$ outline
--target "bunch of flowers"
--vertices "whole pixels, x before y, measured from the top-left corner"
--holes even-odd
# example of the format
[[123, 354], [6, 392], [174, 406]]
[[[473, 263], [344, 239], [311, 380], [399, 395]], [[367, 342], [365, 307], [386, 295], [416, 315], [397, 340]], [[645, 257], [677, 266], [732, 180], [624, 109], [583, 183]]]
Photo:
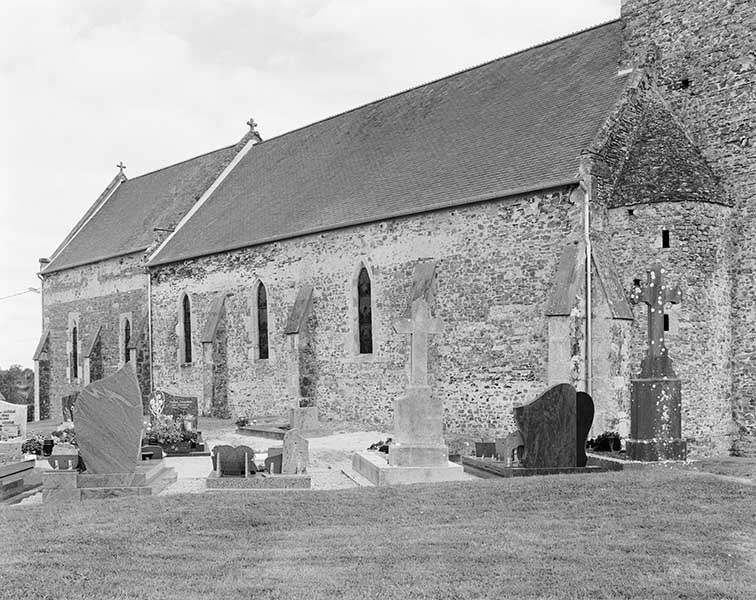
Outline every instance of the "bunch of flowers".
[[72, 444], [76, 447], [76, 436], [74, 428], [74, 423], [69, 421], [70, 422], [65, 422], [57, 427], [51, 434], [54, 444], [59, 444], [64, 442]]
[[25, 454], [29, 454], [42, 455], [43, 444], [44, 440], [44, 436], [39, 434], [35, 436], [24, 441], [21, 447], [21, 452]]
[[152, 444], [167, 445], [174, 444], [184, 440], [184, 433], [171, 416], [165, 415], [160, 415], [145, 432], [145, 437], [148, 443]]

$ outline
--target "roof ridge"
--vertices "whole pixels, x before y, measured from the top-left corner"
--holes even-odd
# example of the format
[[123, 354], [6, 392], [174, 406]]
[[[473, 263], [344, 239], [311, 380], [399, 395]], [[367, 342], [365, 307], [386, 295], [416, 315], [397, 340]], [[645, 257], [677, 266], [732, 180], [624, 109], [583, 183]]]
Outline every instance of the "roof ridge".
[[142, 178], [180, 165], [215, 153], [235, 147], [238, 144], [234, 143], [211, 151], [205, 152], [184, 160], [141, 174], [133, 178], [128, 178], [123, 182], [124, 184], [135, 181]]
[[323, 118], [261, 141], [255, 146], [260, 146], [272, 141], [322, 123], [382, 102], [410, 92], [457, 76], [486, 66], [499, 61], [505, 60], [532, 50], [565, 40], [578, 35], [621, 21], [620, 17], [587, 27], [559, 37], [550, 39], [539, 43], [463, 69], [382, 97], [377, 99]]

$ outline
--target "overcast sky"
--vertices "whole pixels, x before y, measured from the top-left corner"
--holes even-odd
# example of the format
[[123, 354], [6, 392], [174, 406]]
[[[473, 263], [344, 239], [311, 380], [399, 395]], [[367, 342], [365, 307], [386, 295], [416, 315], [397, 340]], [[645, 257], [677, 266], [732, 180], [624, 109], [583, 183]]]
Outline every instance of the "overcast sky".
[[[116, 173], [116, 163], [124, 160], [130, 178], [239, 141], [247, 129], [245, 123], [252, 115], [265, 139], [376, 99], [480, 63], [620, 16], [620, 0], [80, 0], [1, 0], [0, 11], [0, 298], [38, 286], [38, 257], [48, 257]], [[41, 331], [40, 295], [31, 292], [0, 301], [0, 368], [16, 363], [32, 368], [32, 355]]]

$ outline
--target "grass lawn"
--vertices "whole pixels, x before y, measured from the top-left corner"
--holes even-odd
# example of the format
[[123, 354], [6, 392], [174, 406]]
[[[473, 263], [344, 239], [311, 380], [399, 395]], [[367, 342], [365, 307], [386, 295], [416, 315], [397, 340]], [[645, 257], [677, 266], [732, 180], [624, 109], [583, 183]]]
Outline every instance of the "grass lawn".
[[0, 508], [0, 598], [157, 598], [161, 599], [216, 598], [382, 598], [592, 598], [734, 598], [752, 600], [756, 595], [756, 488], [694, 472], [659, 469], [653, 471], [463, 482], [444, 485], [280, 493], [229, 492], [88, 502], [73, 506], [33, 506]]

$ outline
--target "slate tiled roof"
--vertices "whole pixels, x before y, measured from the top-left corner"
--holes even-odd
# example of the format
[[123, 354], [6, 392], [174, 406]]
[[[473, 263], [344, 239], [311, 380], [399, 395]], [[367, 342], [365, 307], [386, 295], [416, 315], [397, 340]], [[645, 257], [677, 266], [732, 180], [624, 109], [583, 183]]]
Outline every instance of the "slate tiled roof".
[[191, 159], [123, 182], [105, 203], [48, 265], [43, 272], [48, 273], [131, 253], [145, 250], [152, 244], [154, 237], [153, 227], [174, 227], [201, 195], [211, 184], [234, 153], [234, 146], [230, 146]]
[[449, 76], [338, 115], [255, 145], [200, 208], [152, 258], [151, 266], [318, 231], [435, 209], [495, 195], [504, 196], [524, 190], [542, 189], [576, 179], [579, 153], [588, 146], [619, 97], [627, 77], [617, 76], [621, 37], [619, 20]]

